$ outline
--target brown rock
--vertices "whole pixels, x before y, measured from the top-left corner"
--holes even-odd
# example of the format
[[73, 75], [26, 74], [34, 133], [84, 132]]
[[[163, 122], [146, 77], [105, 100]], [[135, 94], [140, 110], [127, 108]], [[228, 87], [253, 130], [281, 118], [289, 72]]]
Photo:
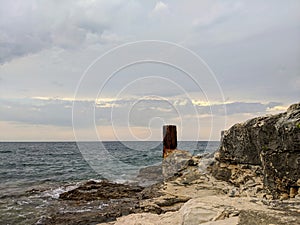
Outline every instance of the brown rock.
[[291, 187], [290, 190], [290, 195], [289, 193], [290, 198], [294, 198], [298, 193], [298, 188], [294, 187]]
[[120, 199], [123, 198], [137, 198], [139, 197], [139, 193], [141, 193], [144, 188], [137, 186], [124, 185], [124, 184], [111, 183], [106, 181], [97, 182], [93, 181], [89, 181], [77, 188], [67, 192], [63, 193], [59, 196], [60, 199], [69, 200], [85, 200], [83, 201], [100, 200]]
[[283, 193], [281, 194], [279, 199], [281, 200], [285, 200], [289, 199], [289, 195], [287, 193]]

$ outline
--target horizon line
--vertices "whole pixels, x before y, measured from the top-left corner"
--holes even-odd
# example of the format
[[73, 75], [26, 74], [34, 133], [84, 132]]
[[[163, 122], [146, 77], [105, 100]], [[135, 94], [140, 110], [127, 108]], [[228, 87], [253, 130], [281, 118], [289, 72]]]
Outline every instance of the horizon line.
[[[73, 140], [0, 140], [0, 143], [13, 143], [17, 142], [22, 143], [26, 143], [26, 142], [30, 143], [37, 142], [35, 143], [42, 142], [40, 143], [45, 142], [43, 143], [50, 142], [75, 142], [73, 143], [80, 142], [163, 142], [163, 140], [140, 140], [142, 141], [134, 140], [100, 140], [102, 141], [96, 140], [77, 140], [79, 141]], [[221, 140], [177, 140], [177, 142], [188, 141], [209, 141], [214, 142], [219, 141]]]

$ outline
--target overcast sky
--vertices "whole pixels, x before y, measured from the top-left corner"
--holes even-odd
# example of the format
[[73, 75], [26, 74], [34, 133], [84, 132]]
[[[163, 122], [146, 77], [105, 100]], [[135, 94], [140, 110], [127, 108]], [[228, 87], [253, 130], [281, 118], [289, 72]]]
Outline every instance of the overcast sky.
[[[161, 125], [167, 123], [177, 124], [179, 129], [179, 139], [219, 140], [221, 130], [227, 129], [235, 123], [257, 116], [282, 112], [287, 106], [300, 100], [300, 0], [268, 0], [264, 1], [212, 0], [163, 1], [111, 0], [60, 0], [44, 1], [0, 0], [0, 140], [75, 140], [72, 122], [72, 112], [73, 102], [80, 105], [74, 116], [76, 125], [75, 132], [78, 139], [89, 140], [99, 138], [103, 140], [161, 140]], [[83, 74], [99, 56], [120, 45], [145, 40], [155, 40], [173, 43], [188, 49], [197, 54], [209, 66], [197, 85], [183, 72], [169, 65], [150, 63], [132, 65], [117, 72], [109, 81], [103, 82], [111, 75], [105, 73], [107, 68], [99, 66], [93, 70], [98, 77], [84, 78], [85, 85], [80, 96], [76, 95]], [[96, 132], [86, 121], [86, 117], [94, 117]], [[136, 52], [130, 49], [122, 56], [130, 58]], [[109, 63], [116, 64], [115, 60], [121, 53], [115, 52]], [[212, 79], [215, 75], [215, 83], [207, 83], [203, 78]], [[175, 56], [180, 59], [181, 55], [169, 53], [169, 58]], [[91, 94], [90, 90], [98, 90], [98, 95]], [[96, 113], [85, 113], [92, 108]], [[191, 68], [198, 66], [191, 61]], [[160, 52], [154, 48], [152, 52]]]

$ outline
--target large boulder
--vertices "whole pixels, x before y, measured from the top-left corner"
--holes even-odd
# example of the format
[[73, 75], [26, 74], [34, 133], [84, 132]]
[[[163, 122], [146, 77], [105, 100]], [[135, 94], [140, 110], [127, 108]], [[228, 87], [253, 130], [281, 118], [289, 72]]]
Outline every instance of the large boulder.
[[275, 115], [260, 117], [249, 120], [244, 123], [234, 125], [229, 130], [224, 131], [219, 150], [215, 156], [216, 160], [222, 163], [241, 164], [257, 165], [263, 167], [264, 181], [264, 185], [274, 196], [278, 197], [280, 193], [289, 193], [291, 189], [299, 189], [300, 169], [300, 102], [289, 107], [286, 112]]

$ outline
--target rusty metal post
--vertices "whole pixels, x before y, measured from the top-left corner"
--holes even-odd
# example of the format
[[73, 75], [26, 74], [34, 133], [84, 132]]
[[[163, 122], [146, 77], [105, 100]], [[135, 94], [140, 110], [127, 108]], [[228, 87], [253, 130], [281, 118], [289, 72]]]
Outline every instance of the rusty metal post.
[[176, 126], [174, 125], [164, 125], [163, 128], [163, 158], [166, 158], [168, 155], [170, 153], [177, 148], [177, 133]]

